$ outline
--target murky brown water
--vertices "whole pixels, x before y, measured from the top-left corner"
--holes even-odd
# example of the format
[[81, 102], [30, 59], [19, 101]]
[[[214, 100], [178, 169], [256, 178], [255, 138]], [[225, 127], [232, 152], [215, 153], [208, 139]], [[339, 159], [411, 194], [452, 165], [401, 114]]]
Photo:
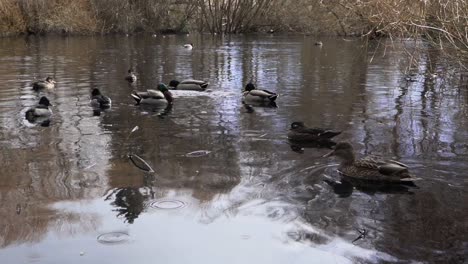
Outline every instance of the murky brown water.
[[[446, 71], [438, 65], [439, 56], [432, 54], [421, 57], [414, 82], [406, 82], [400, 70], [406, 65], [407, 55], [402, 50], [383, 47], [364, 49], [359, 42], [325, 38], [323, 47], [314, 46], [315, 38], [298, 36], [235, 36], [231, 38], [204, 36], [112, 37], [41, 37], [0, 39], [0, 144], [1, 148], [0, 195], [0, 263], [368, 263], [464, 263], [468, 253], [468, 177], [468, 99], [466, 79], [431, 78], [429, 73]], [[356, 185], [342, 180], [336, 170], [337, 160], [320, 158], [328, 149], [306, 148], [302, 151], [293, 151], [285, 138], [290, 123], [298, 119], [315, 126], [330, 127], [344, 131], [336, 139], [350, 141], [360, 154], [381, 154], [398, 159], [410, 165], [414, 174], [424, 179], [414, 187], [400, 186], [389, 188]], [[175, 104], [170, 110], [137, 107], [129, 95], [132, 90], [154, 88], [159, 81], [192, 78], [210, 80], [211, 92], [174, 92]], [[260, 86], [280, 93], [276, 108], [241, 105], [242, 86], [251, 79]], [[33, 125], [24, 120], [24, 113], [44, 93], [52, 101], [54, 114], [48, 127]], [[90, 88], [99, 88], [113, 99], [113, 107], [96, 117], [89, 105]], [[30, 88], [33, 79], [54, 75], [59, 84], [54, 91], [37, 93]], [[130, 152], [141, 157], [156, 171], [148, 174], [134, 166], [127, 157]], [[139, 79], [134, 88], [122, 80], [130, 64], [136, 69]], [[193, 51], [182, 49], [182, 43], [194, 42]], [[366, 230], [366, 236], [352, 243], [360, 234], [358, 230]], [[139, 130], [129, 133], [137, 125]]]

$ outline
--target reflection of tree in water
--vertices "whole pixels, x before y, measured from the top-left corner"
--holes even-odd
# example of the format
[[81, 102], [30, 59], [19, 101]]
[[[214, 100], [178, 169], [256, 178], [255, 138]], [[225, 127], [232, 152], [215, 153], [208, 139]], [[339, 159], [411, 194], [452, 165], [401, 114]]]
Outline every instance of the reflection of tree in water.
[[117, 212], [117, 218], [122, 216], [125, 218], [125, 222], [132, 224], [137, 217], [143, 212], [144, 208], [144, 201], [148, 198], [140, 192], [139, 188], [129, 187], [125, 188], [117, 189], [106, 198], [106, 200], [111, 199], [115, 199], [111, 204], [117, 208], [113, 210]]

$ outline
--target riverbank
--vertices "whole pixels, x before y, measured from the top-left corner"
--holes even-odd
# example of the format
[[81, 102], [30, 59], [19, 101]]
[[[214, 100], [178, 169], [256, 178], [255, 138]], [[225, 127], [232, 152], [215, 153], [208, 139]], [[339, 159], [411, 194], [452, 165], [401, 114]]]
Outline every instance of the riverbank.
[[135, 0], [39, 0], [35, 1], [1, 0], [0, 5], [0, 36], [28, 34], [101, 35], [116, 33], [128, 34], [144, 32], [154, 34], [207, 32], [221, 34], [260, 32], [291, 32], [316, 35], [362, 36], [370, 38], [380, 37], [425, 39], [428, 43], [445, 48], [444, 42], [461, 52], [461, 56], [468, 58], [468, 3], [462, 0], [442, 1], [383, 0], [364, 2], [356, 0], [348, 1], [321, 1], [313, 2], [300, 0], [296, 1], [263, 0], [253, 1], [222, 0], [216, 1], [191, 1], [185, 0], [163, 1]]

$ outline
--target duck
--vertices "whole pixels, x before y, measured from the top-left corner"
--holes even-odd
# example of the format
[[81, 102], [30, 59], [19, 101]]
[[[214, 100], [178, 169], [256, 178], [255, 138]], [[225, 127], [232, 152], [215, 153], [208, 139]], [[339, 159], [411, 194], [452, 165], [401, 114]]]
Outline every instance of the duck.
[[188, 90], [201, 91], [205, 91], [209, 84], [208, 82], [200, 80], [189, 79], [178, 82], [180, 81], [175, 80], [171, 80], [169, 83], [169, 89], [180, 90]]
[[265, 90], [256, 89], [255, 85], [253, 83], [249, 82], [245, 87], [243, 94], [243, 101], [264, 101], [275, 102], [278, 96], [278, 94]]
[[33, 89], [36, 90], [47, 89], [51, 89], [55, 88], [56, 81], [55, 81], [53, 77], [49, 76], [44, 80], [41, 80], [33, 83]]
[[323, 45], [322, 41], [317, 41], [313, 44], [316, 46], [323, 46]]
[[51, 108], [50, 110], [49, 106], [52, 106], [49, 101], [47, 97], [43, 96], [42, 96], [39, 101], [37, 105], [34, 107], [32, 107], [26, 111], [25, 116], [25, 117], [28, 121], [33, 122], [37, 119], [35, 118], [44, 117], [49, 117], [52, 113]]
[[128, 75], [125, 77], [125, 81], [126, 79], [129, 83], [133, 83], [137, 81], [137, 77], [134, 73], [134, 72], [132, 68], [131, 67], [128, 71]]
[[342, 175], [352, 178], [369, 181], [391, 183], [400, 183], [411, 182], [419, 179], [410, 174], [407, 165], [394, 160], [390, 160], [375, 156], [368, 156], [361, 159], [356, 159], [354, 153], [353, 146], [347, 142], [339, 142], [332, 151], [324, 155], [323, 157], [336, 156], [341, 160], [338, 170]]
[[165, 105], [172, 104], [173, 102], [173, 98], [171, 93], [165, 84], [161, 83], [160, 83], [157, 88], [159, 90], [150, 89], [145, 92], [134, 92], [130, 95], [136, 100], [137, 105], [142, 104], [146, 104], [163, 106]]
[[110, 98], [107, 96], [102, 95], [99, 89], [96, 88], [92, 90], [91, 97], [91, 106], [94, 108], [108, 108], [110, 107], [112, 102]]
[[328, 129], [319, 128], [315, 127], [316, 128], [310, 128], [306, 126], [303, 122], [296, 121], [291, 123], [290, 129], [288, 132], [288, 139], [292, 141], [306, 142], [310, 142], [329, 141], [334, 137], [342, 133], [340, 131], [335, 131]]
[[189, 50], [193, 49], [193, 43], [186, 43], [188, 44], [184, 44], [184, 48]]

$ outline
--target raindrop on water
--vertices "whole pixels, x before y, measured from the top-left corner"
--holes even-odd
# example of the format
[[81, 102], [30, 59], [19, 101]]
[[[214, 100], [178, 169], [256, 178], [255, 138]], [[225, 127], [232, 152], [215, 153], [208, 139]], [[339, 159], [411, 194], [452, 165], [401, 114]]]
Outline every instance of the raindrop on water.
[[115, 244], [124, 243], [128, 241], [130, 237], [127, 233], [121, 232], [108, 232], [110, 233], [105, 233], [98, 236], [97, 239], [98, 242], [104, 244]]
[[150, 205], [152, 208], [161, 209], [179, 209], [185, 207], [186, 204], [184, 202], [177, 200], [158, 200], [160, 201], [155, 201], [150, 204]]

